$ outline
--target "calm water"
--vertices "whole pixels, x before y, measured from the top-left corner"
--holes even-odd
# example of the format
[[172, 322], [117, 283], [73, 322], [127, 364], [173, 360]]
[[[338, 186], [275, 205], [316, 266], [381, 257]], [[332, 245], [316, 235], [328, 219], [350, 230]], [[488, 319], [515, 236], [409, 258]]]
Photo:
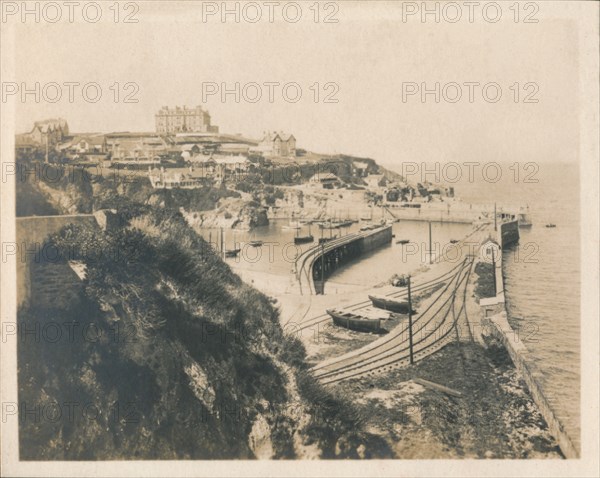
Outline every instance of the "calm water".
[[[362, 257], [361, 261], [344, 266], [331, 275], [326, 284], [326, 293], [347, 292], [351, 290], [364, 290], [389, 279], [394, 274], [403, 274], [415, 269], [428, 260], [429, 240], [429, 231], [427, 222], [411, 221], [402, 221], [392, 225], [395, 237], [390, 245], [379, 248]], [[296, 231], [284, 228], [289, 224], [289, 220], [272, 220], [268, 226], [258, 227], [249, 232], [225, 230], [224, 242], [226, 249], [241, 248], [240, 256], [236, 258], [227, 258], [226, 261], [237, 268], [248, 269], [282, 275], [290, 273], [296, 256], [316, 244], [316, 242], [297, 246], [293, 244]], [[462, 239], [471, 229], [470, 224], [448, 224], [432, 223], [432, 249], [438, 253], [444, 251], [451, 255], [449, 239]], [[311, 233], [316, 241], [322, 236], [329, 237], [330, 231], [320, 229], [316, 226], [302, 226], [298, 232], [299, 236]], [[215, 229], [200, 229], [201, 236], [215, 243], [220, 243], [220, 232]], [[333, 229], [331, 234], [339, 237], [358, 230], [365, 223], [357, 223], [347, 228]], [[262, 240], [265, 244], [259, 248], [252, 247], [247, 243], [253, 240]], [[411, 240], [411, 245], [400, 245], [395, 242], [401, 239]]]
[[[580, 217], [579, 192], [579, 172], [577, 166], [567, 165], [541, 165], [537, 177], [540, 181], [536, 184], [516, 183], [510, 177], [494, 185], [484, 183], [460, 184], [457, 191], [465, 201], [484, 201], [495, 196], [499, 202], [522, 203], [529, 204], [533, 222], [532, 229], [520, 228], [520, 245], [507, 251], [504, 269], [508, 303], [509, 321], [533, 355], [544, 376], [543, 388], [560, 417], [564, 417], [564, 427], [578, 448], [580, 439]], [[546, 223], [555, 223], [557, 228], [545, 228]]]

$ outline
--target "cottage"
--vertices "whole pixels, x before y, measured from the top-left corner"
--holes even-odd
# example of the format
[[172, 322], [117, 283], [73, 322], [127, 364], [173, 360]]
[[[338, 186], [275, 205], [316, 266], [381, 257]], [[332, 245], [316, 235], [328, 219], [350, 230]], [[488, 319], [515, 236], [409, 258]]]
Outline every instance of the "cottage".
[[168, 155], [168, 147], [164, 139], [152, 133], [111, 133], [106, 136], [106, 152], [110, 153], [113, 160], [139, 161], [146, 160], [158, 161], [163, 156]]
[[75, 136], [69, 141], [60, 145], [58, 148], [61, 151], [74, 155], [99, 154], [103, 153], [105, 150], [105, 136], [102, 134], [81, 134]]

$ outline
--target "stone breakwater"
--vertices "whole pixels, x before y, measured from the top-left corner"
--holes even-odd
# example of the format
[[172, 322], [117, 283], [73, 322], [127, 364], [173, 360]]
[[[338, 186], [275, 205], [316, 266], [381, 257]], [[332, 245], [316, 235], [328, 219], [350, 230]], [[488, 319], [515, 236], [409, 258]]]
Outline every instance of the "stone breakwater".
[[[483, 329], [501, 342], [508, 352], [516, 368], [522, 375], [534, 400], [547, 424], [551, 433], [555, 437], [562, 452], [566, 458], [579, 458], [580, 450], [580, 437], [570, 437], [565, 430], [563, 423], [565, 419], [556, 413], [552, 404], [552, 399], [545, 394], [541, 385], [544, 376], [532, 359], [529, 351], [509, 324], [504, 291], [503, 266], [502, 255], [500, 251], [500, 257], [497, 258], [494, 273], [496, 285], [496, 296], [480, 301], [483, 316], [482, 321]], [[500, 225], [498, 233], [498, 242], [503, 244], [510, 239], [514, 239], [514, 224], [509, 223]]]

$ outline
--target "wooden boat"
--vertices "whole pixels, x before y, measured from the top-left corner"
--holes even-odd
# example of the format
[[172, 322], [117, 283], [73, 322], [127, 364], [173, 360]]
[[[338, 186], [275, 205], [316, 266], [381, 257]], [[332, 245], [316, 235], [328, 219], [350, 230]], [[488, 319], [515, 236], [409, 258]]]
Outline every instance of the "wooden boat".
[[354, 313], [336, 309], [328, 309], [327, 312], [333, 319], [335, 325], [362, 332], [379, 332], [381, 329], [381, 318], [370, 318], [358, 315]]
[[315, 240], [311, 232], [311, 227], [309, 223], [309, 228], [308, 235], [303, 236], [299, 236], [297, 232], [294, 238], [294, 243], [297, 244], [302, 244], [311, 243]]
[[261, 240], [252, 240], [251, 242], [250, 240], [248, 244], [253, 247], [260, 247], [265, 243]]
[[547, 228], [555, 228], [556, 226], [555, 224], [551, 223], [547, 224], [544, 226]]
[[[381, 296], [368, 295], [369, 298], [374, 306], [381, 309], [402, 314], [408, 314], [409, 310], [407, 301], [403, 301]], [[412, 314], [416, 313], [413, 309]]]
[[237, 248], [238, 249], [225, 250], [225, 257], [238, 257], [236, 256], [240, 253], [241, 249]]
[[294, 243], [296, 244], [300, 244], [311, 243], [314, 241], [314, 237], [311, 235], [307, 235], [309, 236], [296, 236], [294, 239]]
[[401, 244], [403, 245], [408, 243], [411, 241], [408, 239], [401, 239], [397, 241], [396, 240], [396, 244]]
[[349, 220], [344, 220], [339, 222], [338, 222], [336, 227], [340, 228], [341, 227], [350, 227], [353, 223], [353, 221]]
[[451, 239], [449, 242], [452, 244], [455, 244], [459, 242], [459, 241], [455, 239]]

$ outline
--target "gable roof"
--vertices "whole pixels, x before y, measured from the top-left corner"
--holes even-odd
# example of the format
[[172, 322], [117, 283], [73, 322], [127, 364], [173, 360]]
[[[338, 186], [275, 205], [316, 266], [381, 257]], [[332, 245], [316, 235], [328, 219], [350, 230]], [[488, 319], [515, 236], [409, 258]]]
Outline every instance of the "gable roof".
[[275, 131], [271, 132], [269, 131], [264, 134], [262, 141], [265, 142], [272, 142], [276, 140], [276, 139], [280, 139], [282, 141], [286, 142], [293, 138], [295, 141], [295, 137], [291, 134], [289, 134], [279, 131], [281, 132], [277, 132]]
[[66, 131], [68, 130], [68, 125], [66, 120], [62, 118], [52, 118], [48, 119], [34, 122], [34, 126], [32, 130], [39, 129], [41, 132], [46, 133], [49, 131], [53, 131], [59, 129]]

